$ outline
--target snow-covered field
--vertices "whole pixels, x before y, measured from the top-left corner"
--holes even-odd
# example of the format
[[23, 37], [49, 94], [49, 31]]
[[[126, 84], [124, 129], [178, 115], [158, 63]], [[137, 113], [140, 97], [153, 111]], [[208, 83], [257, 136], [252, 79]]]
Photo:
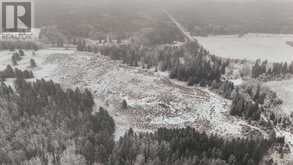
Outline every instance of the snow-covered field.
[[287, 115], [291, 115], [289, 114], [293, 113], [293, 79], [289, 79], [291, 80], [275, 81], [266, 83], [266, 85], [270, 87], [273, 91], [277, 92], [278, 96], [283, 100], [283, 105], [282, 103], [281, 110]]
[[[114, 118], [117, 126], [116, 133], [117, 137], [123, 134], [127, 129], [132, 128], [139, 131], [151, 131], [160, 127], [170, 127], [168, 128], [191, 126], [203, 131], [217, 134], [228, 137], [240, 137], [250, 131], [257, 132], [263, 134], [263, 131], [247, 124], [246, 122], [229, 115], [229, 108], [231, 102], [215, 94], [204, 88], [194, 87], [189, 87], [184, 83], [169, 79], [167, 73], [157, 72], [140, 68], [136, 68], [127, 66], [118, 61], [114, 61], [101, 55], [70, 50], [56, 49], [39, 50], [34, 57], [31, 51], [26, 51], [26, 56], [19, 63], [18, 68], [23, 69], [29, 69], [30, 59], [34, 58], [38, 66], [33, 71], [36, 78], [40, 78], [51, 79], [62, 84], [65, 87], [72, 87], [89, 88], [94, 94], [97, 107], [102, 106], [109, 111]], [[11, 58], [12, 52], [6, 51], [0, 52], [0, 66], [3, 70], [7, 64], [11, 64]], [[128, 109], [122, 109], [121, 104], [124, 99], [128, 104]]]
[[259, 59], [266, 60], [266, 59], [272, 62], [286, 62], [293, 61], [293, 47], [285, 43], [288, 41], [293, 41], [293, 35], [284, 35], [262, 34], [248, 34], [242, 37], [238, 37], [237, 35], [230, 35], [202, 37], [195, 37], [201, 44], [213, 54], [224, 57], [231, 58], [235, 58], [253, 60]]

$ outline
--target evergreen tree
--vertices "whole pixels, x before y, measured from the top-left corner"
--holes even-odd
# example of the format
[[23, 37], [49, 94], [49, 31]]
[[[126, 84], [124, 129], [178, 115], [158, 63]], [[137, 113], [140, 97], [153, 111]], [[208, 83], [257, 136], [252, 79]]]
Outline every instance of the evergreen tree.
[[24, 49], [19, 49], [18, 53], [19, 53], [20, 56], [24, 56], [25, 54], [23, 50]]
[[31, 68], [35, 68], [37, 66], [35, 60], [34, 59], [30, 59], [30, 66]]
[[123, 100], [121, 106], [122, 109], [127, 109], [128, 106], [126, 100]]

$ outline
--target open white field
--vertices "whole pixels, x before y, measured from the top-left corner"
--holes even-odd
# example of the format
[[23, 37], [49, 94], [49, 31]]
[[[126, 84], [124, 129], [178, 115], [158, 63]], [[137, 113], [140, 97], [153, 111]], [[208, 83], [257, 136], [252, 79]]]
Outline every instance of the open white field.
[[266, 59], [272, 62], [288, 62], [293, 61], [293, 47], [285, 43], [288, 41], [293, 41], [293, 35], [284, 35], [262, 34], [248, 34], [242, 37], [238, 37], [237, 35], [226, 35], [203, 37], [195, 37], [201, 44], [213, 54], [224, 57], [229, 58], [235, 58], [253, 60], [259, 59], [266, 60]]

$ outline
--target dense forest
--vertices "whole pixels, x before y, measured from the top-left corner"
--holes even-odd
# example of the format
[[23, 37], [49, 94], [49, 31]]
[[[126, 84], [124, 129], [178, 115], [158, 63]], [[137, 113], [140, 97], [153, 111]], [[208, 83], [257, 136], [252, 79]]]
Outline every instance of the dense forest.
[[106, 162], [114, 146], [113, 136], [114, 128], [114, 121], [102, 107], [99, 111], [94, 112], [93, 105], [94, 105], [93, 98], [89, 90], [82, 91], [78, 89], [74, 90], [69, 89], [63, 90], [60, 85], [51, 81], [39, 80], [32, 83], [27, 82], [22, 78], [18, 77], [15, 81], [15, 85], [14, 89], [2, 82], [0, 86], [0, 97], [1, 101], [0, 114], [1, 127], [0, 130], [1, 134], [0, 139], [0, 164], [52, 164], [56, 165], [61, 164], [93, 164], [93, 162]]
[[224, 97], [228, 99], [232, 100], [232, 105], [230, 110], [230, 114], [234, 116], [238, 116], [242, 117], [247, 120], [252, 120], [259, 121], [262, 113], [266, 112], [265, 111], [282, 104], [282, 101], [280, 100], [275, 92], [267, 88], [263, 85], [256, 81], [250, 81], [243, 84], [239, 86], [234, 86], [233, 82], [227, 81], [219, 82], [213, 81], [213, 82], [210, 88], [212, 90]]
[[17, 68], [13, 69], [10, 65], [6, 65], [8, 66], [2, 71], [0, 71], [0, 79], [3, 81], [8, 78], [18, 78], [29, 79], [34, 77], [33, 73], [32, 72], [32, 71], [25, 70], [23, 71]]
[[176, 41], [184, 41], [184, 37], [183, 36], [178, 30], [176, 26], [174, 26], [174, 23], [170, 21], [162, 19], [161, 22], [155, 24], [149, 31], [150, 32], [145, 32], [142, 34], [141, 41], [144, 45], [151, 45], [151, 46], [163, 44], [173, 44], [175, 40]]
[[252, 69], [252, 76], [253, 78], [257, 78], [262, 80], [267, 81], [286, 77], [287, 74], [293, 74], [293, 63], [292, 61], [289, 65], [287, 62], [281, 63], [276, 63], [276, 62], [271, 64], [266, 61], [257, 60], [253, 66]]
[[264, 105], [264, 101], [266, 96], [263, 92], [261, 95], [260, 90], [260, 86], [258, 86], [256, 92], [257, 93], [252, 93], [252, 88], [247, 88], [251, 91], [248, 91], [240, 93], [238, 89], [236, 92], [236, 95], [234, 99], [233, 100], [231, 109], [230, 114], [233, 115], [243, 116], [245, 119], [258, 120], [260, 119], [261, 115], [261, 114], [264, 110], [262, 106], [263, 103]]
[[[125, 165], [123, 164], [132, 165], [257, 165], [262, 159], [270, 147], [278, 144], [282, 146], [284, 142], [282, 139], [268, 140], [257, 140], [239, 139], [225, 140], [216, 135], [207, 136], [207, 134], [198, 132], [194, 129], [190, 128], [178, 129], [167, 129], [163, 128], [158, 130], [154, 133], [146, 133], [136, 134], [131, 130], [117, 142], [111, 155], [109, 161], [109, 165]], [[268, 165], [273, 165], [272, 160], [268, 160], [264, 163]]]

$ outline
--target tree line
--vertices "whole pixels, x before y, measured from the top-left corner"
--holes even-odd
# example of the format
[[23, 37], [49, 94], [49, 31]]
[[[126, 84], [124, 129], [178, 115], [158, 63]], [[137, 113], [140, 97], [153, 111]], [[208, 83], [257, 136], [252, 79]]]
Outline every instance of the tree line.
[[287, 74], [293, 74], [293, 63], [292, 61], [289, 65], [287, 62], [281, 63], [277, 63], [277, 62], [270, 64], [266, 61], [257, 60], [253, 66], [252, 69], [252, 78], [259, 78], [268, 79], [268, 80], [280, 77], [282, 78], [283, 77]]
[[1, 41], [0, 44], [0, 50], [8, 50], [13, 51], [17, 49], [22, 49], [29, 50], [27, 49], [35, 50], [35, 51], [39, 49], [40, 49], [41, 46], [35, 42], [29, 41]]
[[13, 69], [10, 65], [7, 65], [5, 69], [2, 71], [0, 71], [0, 79], [3, 81], [8, 78], [20, 78], [27, 79], [34, 78], [33, 72], [31, 71], [25, 70], [23, 71], [17, 68]]
[[[143, 133], [137, 134], [130, 130], [117, 142], [111, 155], [108, 162], [108, 165], [125, 165], [123, 164], [132, 165], [258, 165], [262, 160], [264, 155], [267, 154], [269, 148], [278, 144], [282, 145], [283, 144], [282, 140], [268, 140], [236, 139], [225, 140], [217, 135], [208, 135], [205, 133], [200, 133], [192, 128], [189, 127], [181, 129], [169, 129], [163, 128], [159, 129], [153, 133]], [[268, 160], [264, 162], [268, 165], [273, 165], [273, 160]]]

